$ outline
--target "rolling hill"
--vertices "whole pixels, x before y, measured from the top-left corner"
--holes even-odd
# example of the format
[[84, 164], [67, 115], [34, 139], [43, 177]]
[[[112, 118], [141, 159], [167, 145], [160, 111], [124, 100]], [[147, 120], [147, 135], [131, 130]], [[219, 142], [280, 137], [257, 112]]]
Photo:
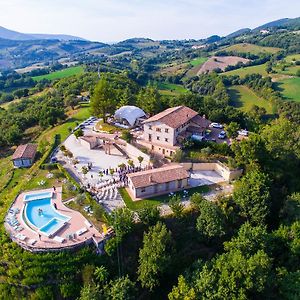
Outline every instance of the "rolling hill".
[[33, 40], [52, 39], [64, 41], [77, 40], [85, 40], [82, 38], [70, 35], [58, 34], [28, 34], [15, 31], [8, 29], [4, 27], [0, 26], [0, 38], [4, 39], [15, 40], [23, 41], [28, 40]]
[[37, 63], [49, 62], [55, 60], [65, 57], [71, 57], [94, 50], [101, 49], [109, 46], [103, 43], [80, 40], [63, 41], [57, 40], [18, 40], [0, 39], [0, 70], [22, 68]]

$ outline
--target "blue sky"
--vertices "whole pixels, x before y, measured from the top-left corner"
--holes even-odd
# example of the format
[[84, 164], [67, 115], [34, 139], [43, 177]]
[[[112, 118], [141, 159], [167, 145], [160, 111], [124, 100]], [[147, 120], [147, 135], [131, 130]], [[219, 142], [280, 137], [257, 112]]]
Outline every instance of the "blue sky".
[[253, 28], [269, 21], [286, 17], [300, 17], [300, 0], [294, 0], [196, 0], [0, 0], [0, 25], [17, 31], [32, 33], [61, 33], [79, 36], [92, 40], [108, 42], [117, 41], [132, 37], [147, 37], [155, 39], [187, 39], [192, 38], [199, 39], [214, 34], [224, 35], [241, 28], [248, 27]]

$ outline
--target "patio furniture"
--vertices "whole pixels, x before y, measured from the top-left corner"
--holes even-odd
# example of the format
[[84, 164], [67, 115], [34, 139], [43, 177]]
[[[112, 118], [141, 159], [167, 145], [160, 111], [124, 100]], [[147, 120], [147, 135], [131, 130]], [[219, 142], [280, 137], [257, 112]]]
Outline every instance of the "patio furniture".
[[87, 232], [89, 230], [85, 227], [83, 228], [79, 229], [81, 230], [76, 231], [76, 234], [79, 236]]
[[55, 240], [56, 242], [63, 243], [65, 240], [65, 238], [58, 236], [56, 236], [52, 239]]
[[92, 224], [87, 220], [85, 220], [84, 224], [88, 227], [92, 227]]
[[28, 237], [20, 233], [19, 232], [16, 236], [16, 238], [22, 241], [26, 241], [24, 240]]
[[32, 246], [38, 241], [34, 239], [30, 239], [27, 243]]

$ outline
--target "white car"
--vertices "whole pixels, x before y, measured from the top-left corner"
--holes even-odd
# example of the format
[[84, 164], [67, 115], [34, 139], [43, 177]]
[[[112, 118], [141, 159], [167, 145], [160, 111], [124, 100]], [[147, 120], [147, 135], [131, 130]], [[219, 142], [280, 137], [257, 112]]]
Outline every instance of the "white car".
[[223, 127], [223, 125], [222, 124], [213, 122], [214, 123], [212, 123], [209, 125], [210, 127], [222, 129]]
[[242, 130], [238, 131], [238, 134], [244, 136], [248, 136], [248, 133], [250, 133], [246, 130]]
[[226, 132], [225, 131], [221, 131], [219, 135], [218, 136], [219, 139], [225, 139], [226, 137]]

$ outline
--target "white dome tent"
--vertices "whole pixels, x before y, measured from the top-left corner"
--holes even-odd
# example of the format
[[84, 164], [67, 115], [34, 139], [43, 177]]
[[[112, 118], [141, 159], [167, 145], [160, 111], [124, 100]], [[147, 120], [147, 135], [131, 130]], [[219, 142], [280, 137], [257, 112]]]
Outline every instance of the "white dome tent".
[[135, 106], [122, 106], [115, 112], [114, 117], [116, 121], [122, 124], [128, 125], [129, 127], [133, 127], [137, 125], [138, 121], [142, 118], [146, 118], [146, 116], [145, 112], [141, 109]]

